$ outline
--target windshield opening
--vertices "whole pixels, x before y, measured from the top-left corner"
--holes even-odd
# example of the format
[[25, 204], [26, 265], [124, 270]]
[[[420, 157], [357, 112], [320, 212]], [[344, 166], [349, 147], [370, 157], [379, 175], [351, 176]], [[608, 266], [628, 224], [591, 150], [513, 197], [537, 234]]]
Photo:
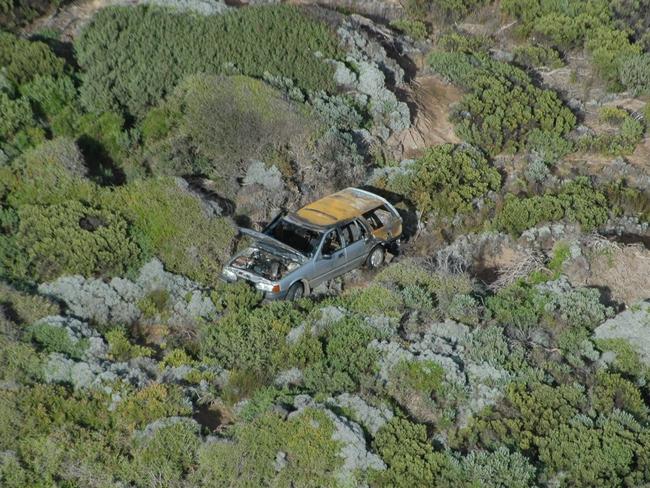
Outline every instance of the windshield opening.
[[322, 237], [322, 233], [302, 227], [296, 225], [281, 218], [279, 221], [266, 231], [266, 234], [287, 245], [298, 251], [302, 254], [308, 257], [312, 257], [317, 249]]

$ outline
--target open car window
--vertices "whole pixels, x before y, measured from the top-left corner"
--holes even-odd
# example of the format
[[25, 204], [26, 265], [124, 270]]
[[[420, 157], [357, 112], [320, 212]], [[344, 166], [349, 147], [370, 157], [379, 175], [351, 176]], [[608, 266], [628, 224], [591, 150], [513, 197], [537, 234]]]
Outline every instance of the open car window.
[[271, 224], [265, 232], [266, 234], [298, 251], [308, 257], [313, 256], [317, 249], [322, 237], [322, 233], [299, 226], [284, 219], [280, 219]]
[[352, 221], [341, 228], [341, 232], [343, 239], [343, 245], [347, 246], [364, 238], [366, 234], [365, 228], [356, 221]]
[[381, 228], [388, 224], [393, 217], [393, 215], [384, 205], [365, 213], [363, 216], [374, 231]]
[[329, 232], [325, 237], [322, 249], [322, 255], [330, 255], [341, 249], [342, 247], [341, 241], [338, 232], [334, 229]]

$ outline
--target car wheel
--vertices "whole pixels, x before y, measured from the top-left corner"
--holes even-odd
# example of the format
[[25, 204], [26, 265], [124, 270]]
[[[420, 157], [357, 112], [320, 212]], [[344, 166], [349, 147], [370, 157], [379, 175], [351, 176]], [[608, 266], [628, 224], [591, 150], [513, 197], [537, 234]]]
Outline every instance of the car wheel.
[[376, 269], [380, 267], [384, 263], [385, 251], [382, 246], [377, 246], [369, 253], [367, 260], [367, 264], [368, 268], [372, 269]]
[[287, 299], [290, 300], [297, 300], [303, 297], [304, 295], [304, 285], [300, 282], [296, 282], [290, 287], [287, 293]]

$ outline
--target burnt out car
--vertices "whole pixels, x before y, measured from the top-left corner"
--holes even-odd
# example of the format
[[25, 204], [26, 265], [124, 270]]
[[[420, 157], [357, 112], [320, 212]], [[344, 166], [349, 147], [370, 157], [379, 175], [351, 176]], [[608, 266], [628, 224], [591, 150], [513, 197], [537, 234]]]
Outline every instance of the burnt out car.
[[261, 232], [241, 228], [242, 233], [252, 238], [253, 244], [232, 258], [222, 271], [222, 278], [228, 282], [243, 280], [249, 282], [271, 299], [296, 299], [308, 294], [315, 286], [366, 264], [370, 268], [377, 268], [383, 264], [386, 250], [396, 254], [402, 232], [402, 220], [396, 209], [385, 199], [373, 193], [356, 188], [347, 188], [310, 204], [293, 213], [278, 216]]

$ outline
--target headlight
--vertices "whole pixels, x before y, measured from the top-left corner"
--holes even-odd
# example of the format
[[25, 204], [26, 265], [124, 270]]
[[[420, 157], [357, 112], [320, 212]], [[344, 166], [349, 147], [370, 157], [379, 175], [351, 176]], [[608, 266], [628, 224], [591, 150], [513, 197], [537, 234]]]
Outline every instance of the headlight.
[[280, 293], [280, 285], [277, 283], [265, 283], [261, 282], [256, 284], [256, 288], [261, 291], [276, 293]]
[[226, 268], [225, 267], [222, 271], [222, 276], [228, 280], [232, 280], [233, 281], [237, 280], [237, 275], [232, 271]]

